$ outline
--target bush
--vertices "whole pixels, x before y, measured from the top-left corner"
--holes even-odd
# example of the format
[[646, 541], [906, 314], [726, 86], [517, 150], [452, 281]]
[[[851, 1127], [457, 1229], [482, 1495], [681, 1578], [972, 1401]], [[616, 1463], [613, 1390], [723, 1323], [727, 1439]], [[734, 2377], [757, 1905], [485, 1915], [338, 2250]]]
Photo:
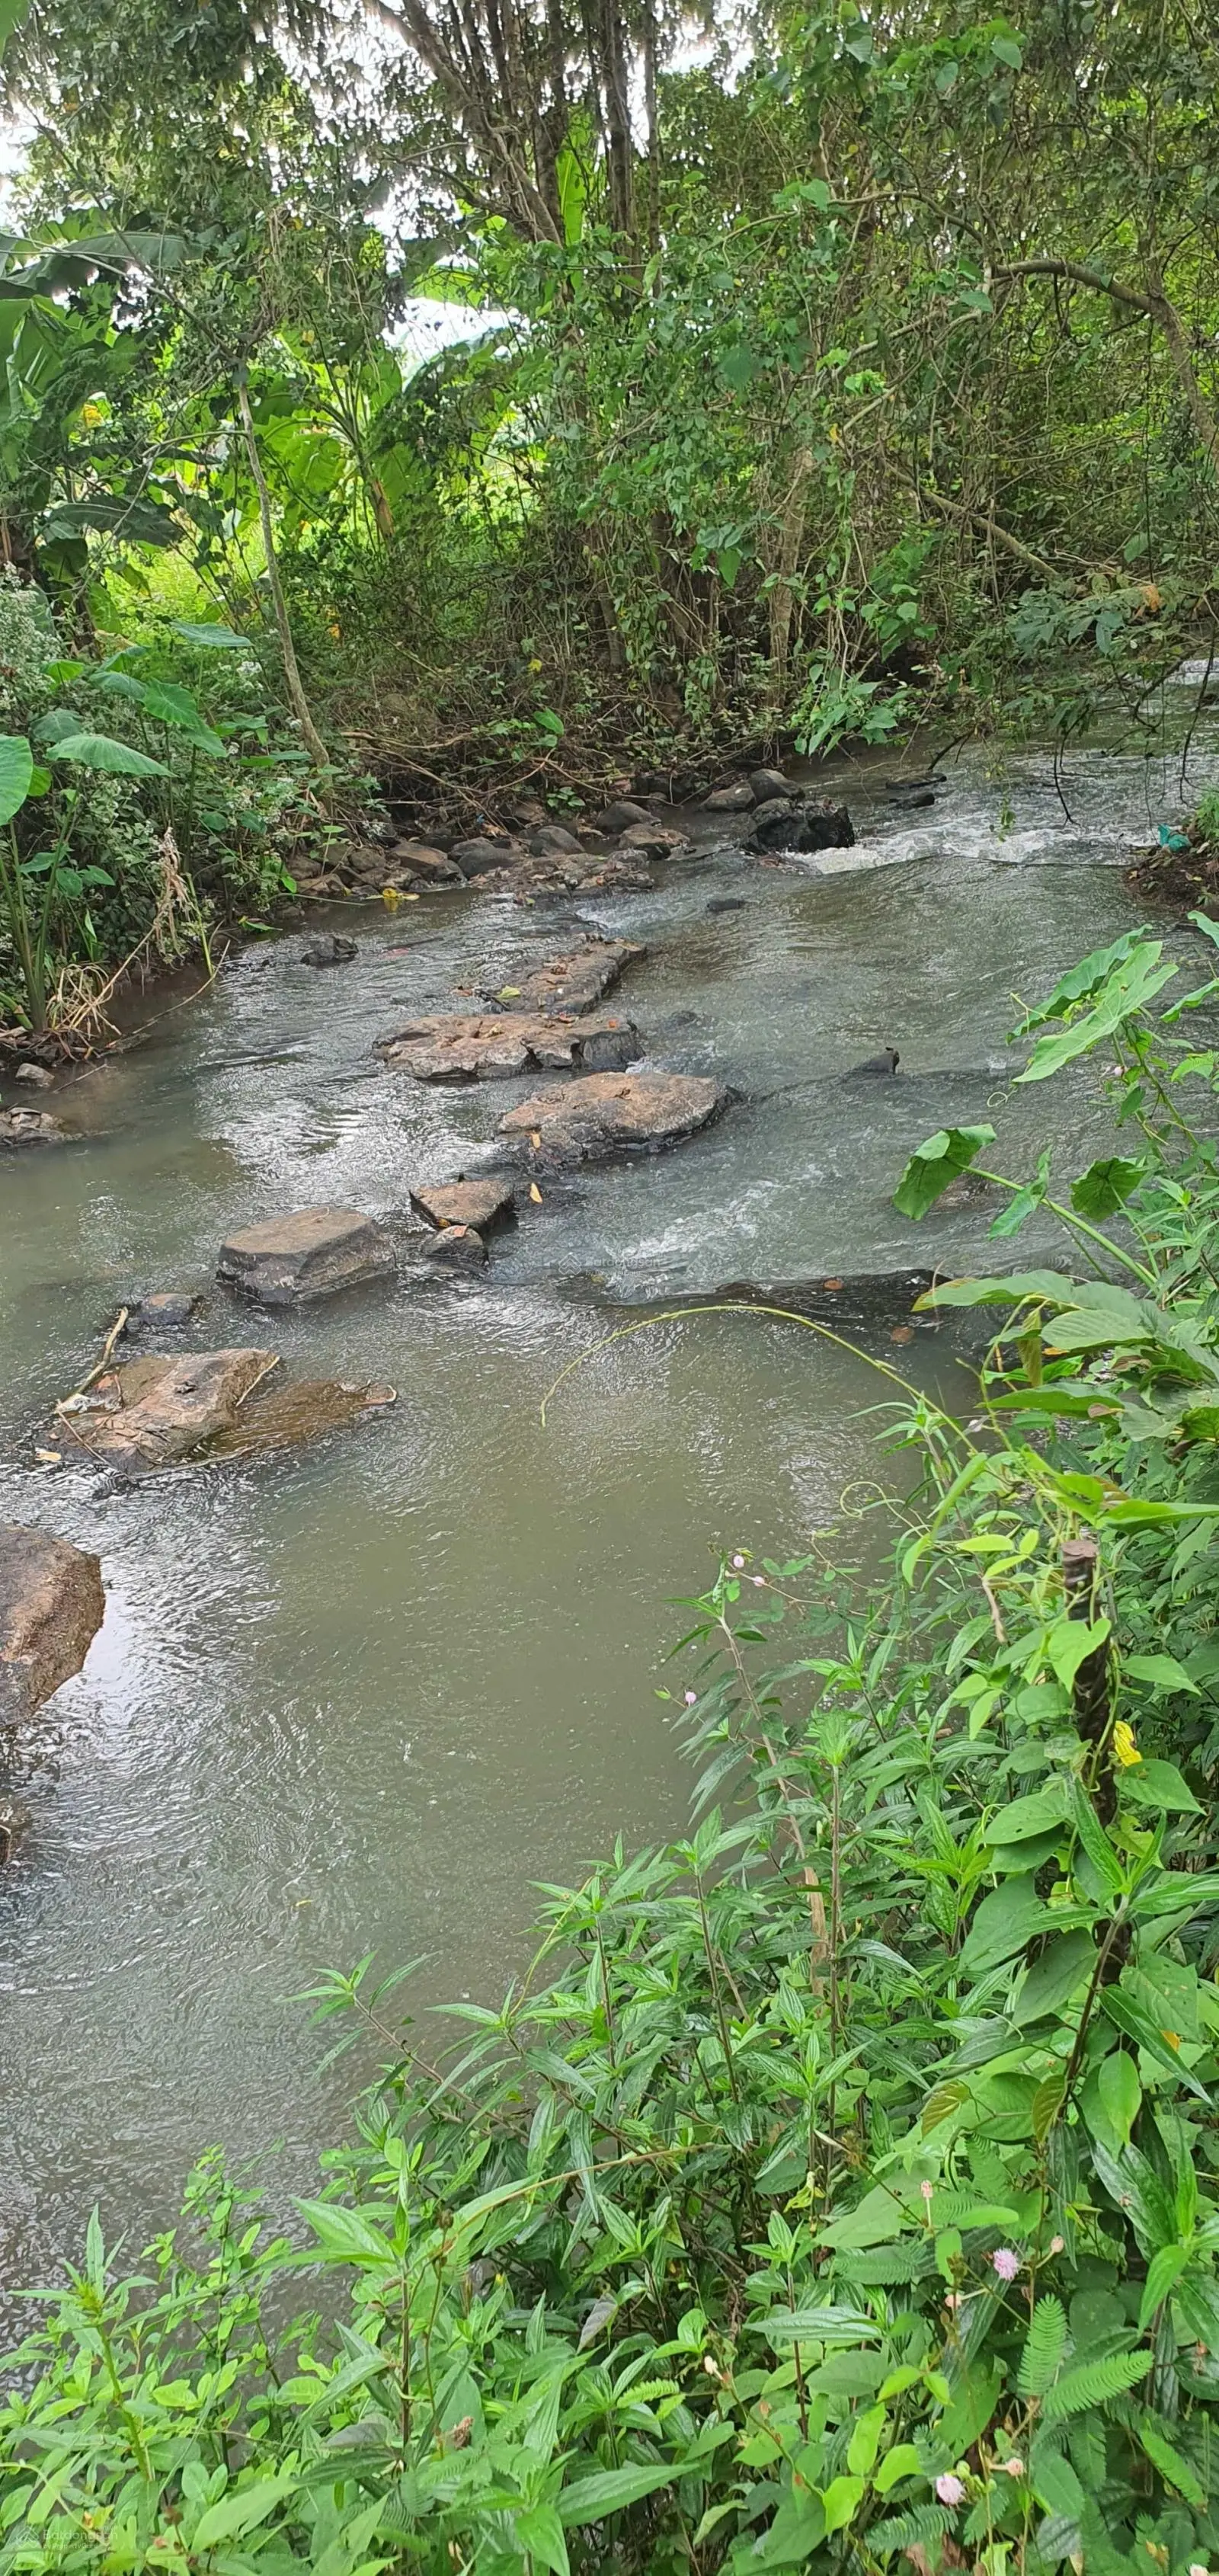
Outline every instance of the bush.
[[[1055, 1202], [1046, 1169], [1008, 1189], [999, 1238], [1056, 1205], [1095, 1268], [1082, 1282], [1050, 1268], [945, 1286], [936, 1301], [1001, 1310], [968, 1426], [898, 1382], [889, 1435], [922, 1459], [887, 1581], [859, 1593], [817, 1564], [726, 1560], [683, 1642], [698, 1678], [676, 1710], [700, 1767], [693, 1834], [549, 1894], [532, 1969], [496, 2011], [466, 2004], [437, 2062], [393, 2022], [395, 1980], [332, 1976], [313, 2000], [378, 2039], [386, 2065], [289, 2246], [208, 2159], [193, 2183], [184, 2225], [130, 2282], [111, 2281], [95, 2220], [83, 2268], [23, 2349], [0, 2431], [0, 2569], [428, 2570], [892, 2570], [1194, 2572], [1219, 2545], [1213, 2494], [1219, 2371], [1219, 2033], [1210, 1702], [1219, 1676], [1217, 1157], [1180, 1110], [1188, 1080], [1214, 1092], [1219, 1063], [1149, 1007], [1175, 970], [1136, 934], [1080, 966], [1029, 1020], [1031, 1082], [1103, 1042], [1139, 1150], [1097, 1162]], [[907, 1167], [898, 1203], [915, 1215], [995, 1141], [982, 1129], [942, 1131]], [[352, 2285], [339, 2326], [272, 2327], [287, 2286], [324, 2270]]]

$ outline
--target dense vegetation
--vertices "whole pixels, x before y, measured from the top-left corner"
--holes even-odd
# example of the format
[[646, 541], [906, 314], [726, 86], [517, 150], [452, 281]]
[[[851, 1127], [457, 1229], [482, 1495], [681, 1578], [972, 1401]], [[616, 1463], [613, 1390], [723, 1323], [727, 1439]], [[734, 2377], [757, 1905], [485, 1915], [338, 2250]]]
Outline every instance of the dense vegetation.
[[[998, 1308], [975, 1417], [956, 1422], [887, 1368], [892, 1438], [922, 1467], [885, 1583], [863, 1586], [822, 1563], [727, 1562], [692, 1618], [675, 1709], [699, 1765], [695, 1830], [673, 1849], [611, 1858], [576, 1891], [550, 1890], [534, 1964], [497, 2010], [459, 2005], [437, 2053], [363, 1967], [319, 1990], [319, 2017], [350, 2014], [385, 2062], [290, 2243], [209, 2158], [194, 2178], [182, 2226], [115, 2278], [95, 2219], [83, 2268], [29, 2339], [0, 2419], [0, 2569], [375, 2576], [377, 2570], [829, 2570], [1126, 2571], [1192, 2576], [1219, 2551], [1219, 2011], [1214, 1978], [1219, 1868], [1208, 1792], [1219, 1760], [1215, 1438], [1219, 1434], [1218, 1157], [1210, 1140], [1219, 1057], [1194, 1043], [1187, 1014], [1219, 993], [1219, 975], [1182, 997], [1158, 941], [1135, 932], [1077, 968], [1027, 1021], [1029, 1083], [1103, 1046], [1128, 1147], [1080, 1174], [1059, 1206], [1082, 1280], [1049, 1269], [943, 1286], [939, 1304]], [[897, 1204], [916, 1219], [960, 1170], [991, 1168], [993, 1132], [980, 1126], [930, 1138], [902, 1177]], [[327, 2268], [351, 2285], [336, 2325], [282, 2319]], [[1007, 1192], [991, 1234], [1010, 1239], [1050, 1190], [1045, 1169]]]
[[[872, 12], [843, 0], [691, 23], [649, 0], [215, 1], [185, 13], [175, 0], [7, 0], [6, 84], [30, 149], [0, 276], [0, 550], [14, 577], [40, 584], [60, 621], [57, 660], [151, 643], [153, 676], [194, 687], [175, 620], [244, 634], [262, 677], [258, 707], [342, 810], [347, 763], [426, 797], [454, 776], [528, 779], [559, 802], [623, 766], [723, 747], [878, 737], [932, 711], [956, 734], [1001, 723], [1068, 739], [1116, 689], [1134, 725], [1148, 721], [1147, 682], [1212, 629], [1219, 430], [1215, 373], [1219, 42], [1213, 16], [1180, 0], [1036, 0], [1014, 20], [937, 0]], [[246, 908], [248, 841], [220, 911]], [[61, 952], [88, 959], [79, 910]]]

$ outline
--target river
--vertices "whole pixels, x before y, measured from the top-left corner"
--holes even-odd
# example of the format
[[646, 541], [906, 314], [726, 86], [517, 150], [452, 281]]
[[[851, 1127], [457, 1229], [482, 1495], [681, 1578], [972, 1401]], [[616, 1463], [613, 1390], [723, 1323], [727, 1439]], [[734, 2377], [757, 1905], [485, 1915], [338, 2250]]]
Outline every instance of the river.
[[[882, 792], [890, 758], [837, 765], [859, 840], [821, 862], [768, 869], [725, 844], [663, 870], [655, 893], [527, 913], [485, 893], [333, 915], [360, 943], [357, 963], [319, 974], [301, 963], [299, 932], [248, 949], [204, 996], [166, 1008], [137, 1048], [104, 1061], [55, 1104], [91, 1141], [5, 1164], [0, 1377], [0, 1515], [44, 1525], [101, 1552], [109, 1607], [87, 1664], [22, 1738], [10, 1764], [34, 1828], [0, 1883], [0, 2286], [45, 2280], [77, 2245], [92, 2202], [133, 2251], [173, 2213], [192, 2156], [214, 2140], [260, 2166], [276, 2201], [313, 2184], [318, 2148], [342, 2133], [351, 2072], [316, 2072], [322, 2046], [298, 1997], [325, 1966], [419, 1958], [421, 1996], [494, 1995], [521, 1954], [533, 1881], [574, 1876], [612, 1841], [662, 1838], [683, 1825], [688, 1782], [657, 1689], [681, 1690], [692, 1667], [663, 1660], [723, 1547], [792, 1553], [875, 1486], [875, 1378], [865, 1364], [758, 1316], [696, 1314], [599, 1347], [619, 1323], [734, 1282], [796, 1282], [976, 1259], [986, 1218], [968, 1210], [910, 1229], [889, 1202], [907, 1151], [943, 1122], [993, 1116], [1009, 1170], [1055, 1139], [1070, 1171], [1107, 1132], [1094, 1076], [1008, 1095], [1013, 1007], [1136, 918], [1122, 863], [1178, 798], [1170, 766], [1098, 747], [1068, 762], [1065, 812], [1046, 755], [957, 757], [932, 812], [898, 813]], [[616, 996], [666, 1065], [715, 1073], [743, 1095], [715, 1128], [672, 1153], [548, 1185], [476, 1283], [368, 1291], [255, 1326], [209, 1283], [222, 1236], [263, 1215], [334, 1201], [392, 1218], [417, 1180], [477, 1171], [519, 1083], [436, 1091], [382, 1071], [370, 1045], [398, 1019], [561, 948], [573, 916], [649, 945]], [[390, 1379], [399, 1403], [368, 1426], [292, 1454], [104, 1495], [91, 1475], [29, 1473], [31, 1427], [85, 1369], [121, 1299], [160, 1287], [210, 1290], [198, 1341], [269, 1340], [305, 1373]], [[896, 1082], [845, 1082], [850, 1067], [888, 1042], [902, 1053]], [[949, 1366], [932, 1336], [916, 1335], [900, 1362], [924, 1380]], [[540, 1418], [546, 1389], [582, 1353], [587, 1359]]]

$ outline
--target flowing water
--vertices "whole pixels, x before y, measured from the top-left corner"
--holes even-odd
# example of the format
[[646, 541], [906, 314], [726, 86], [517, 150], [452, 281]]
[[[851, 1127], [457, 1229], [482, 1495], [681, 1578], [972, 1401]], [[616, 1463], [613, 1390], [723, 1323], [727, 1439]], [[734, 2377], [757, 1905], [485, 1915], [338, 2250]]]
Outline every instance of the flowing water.
[[[21, 1739], [14, 1774], [35, 1821], [21, 1857], [0, 1880], [0, 2289], [46, 2277], [76, 2244], [92, 2201], [136, 2243], [171, 2214], [192, 2155], [216, 2138], [241, 2159], [275, 2143], [265, 2174], [276, 2199], [311, 2186], [318, 2148], [342, 2131], [349, 2072], [315, 2073], [320, 2047], [297, 1997], [325, 1965], [421, 1958], [424, 1997], [495, 1992], [521, 1955], [533, 1881], [575, 1875], [620, 1831], [629, 1843], [681, 1828], [687, 1781], [656, 1691], [690, 1679], [662, 1658], [723, 1545], [789, 1552], [874, 1490], [876, 1381], [863, 1362], [757, 1316], [702, 1314], [600, 1345], [616, 1326], [735, 1282], [788, 1283], [969, 1261], [989, 1210], [905, 1226], [889, 1197], [907, 1151], [937, 1125], [994, 1116], [1009, 1170], [1053, 1136], [1070, 1171], [1107, 1132], [1095, 1079], [1008, 1095], [1012, 1008], [1136, 918], [1121, 862], [1176, 797], [1165, 766], [1098, 750], [1071, 760], [1065, 812], [1045, 758], [955, 764], [934, 810], [902, 814], [883, 798], [883, 762], [844, 771], [858, 846], [784, 869], [750, 863], [728, 842], [665, 869], [655, 894], [524, 912], [486, 894], [336, 914], [361, 943], [356, 964], [319, 974], [299, 962], [299, 935], [248, 951], [205, 997], [166, 1010], [138, 1047], [89, 1072], [54, 1105], [89, 1141], [5, 1164], [0, 1379], [0, 1516], [42, 1524], [101, 1552], [109, 1607], [86, 1667]], [[396, 1020], [561, 948], [576, 919], [648, 942], [617, 996], [665, 1065], [718, 1074], [742, 1095], [714, 1129], [673, 1153], [547, 1185], [475, 1283], [399, 1285], [254, 1322], [213, 1287], [195, 1342], [270, 1341], [301, 1374], [391, 1380], [395, 1410], [311, 1449], [107, 1494], [89, 1473], [30, 1474], [31, 1428], [83, 1373], [121, 1299], [152, 1288], [209, 1288], [220, 1238], [257, 1217], [324, 1202], [401, 1216], [412, 1185], [493, 1161], [495, 1120], [528, 1084], [435, 1091], [382, 1071], [369, 1048]], [[895, 1082], [843, 1079], [886, 1042], [902, 1053]], [[925, 1380], [951, 1367], [933, 1338], [915, 1337], [901, 1361]], [[546, 1389], [581, 1354], [587, 1361], [540, 1416]]]

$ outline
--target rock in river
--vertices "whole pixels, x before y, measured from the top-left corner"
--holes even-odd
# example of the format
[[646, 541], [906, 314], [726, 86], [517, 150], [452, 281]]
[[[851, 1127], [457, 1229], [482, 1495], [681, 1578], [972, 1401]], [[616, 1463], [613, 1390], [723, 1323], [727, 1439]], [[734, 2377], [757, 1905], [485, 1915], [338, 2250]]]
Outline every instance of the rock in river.
[[233, 1235], [221, 1246], [216, 1277], [265, 1306], [282, 1306], [394, 1274], [396, 1264], [390, 1240], [373, 1220], [348, 1208], [315, 1208], [264, 1221]]
[[66, 1680], [80, 1670], [105, 1613], [99, 1558], [41, 1531], [7, 1523], [0, 1526], [0, 1726], [25, 1719]]
[[55, 1431], [107, 1465], [138, 1471], [165, 1465], [187, 1455], [232, 1425], [244, 1400], [277, 1363], [275, 1354], [264, 1349], [235, 1348], [183, 1356], [148, 1356], [105, 1373], [88, 1392], [71, 1398], [56, 1410]]
[[65, 1140], [67, 1132], [59, 1121], [48, 1112], [19, 1108], [8, 1110], [0, 1109], [0, 1146], [21, 1147], [55, 1143]]
[[646, 947], [640, 943], [591, 938], [566, 955], [555, 957], [524, 976], [520, 985], [483, 993], [488, 1003], [519, 1013], [559, 1012], [566, 1015], [586, 1014], [617, 982], [625, 966], [646, 956]]
[[777, 850], [810, 854], [823, 849], [852, 847], [856, 836], [845, 804], [826, 798], [815, 798], [796, 806], [788, 806], [775, 813], [768, 806], [754, 817], [754, 829], [747, 846], [755, 852]]
[[510, 1183], [490, 1177], [479, 1179], [425, 1185], [411, 1192], [411, 1205], [437, 1229], [458, 1228], [474, 1229], [481, 1235], [515, 1214], [514, 1192]]
[[376, 1044], [375, 1050], [393, 1070], [402, 1070], [427, 1083], [506, 1078], [542, 1067], [584, 1067], [591, 1070], [625, 1066], [643, 1053], [644, 1040], [630, 1022], [607, 1013], [579, 1018], [564, 1014], [482, 1013], [425, 1016]]
[[429, 1240], [425, 1248], [425, 1258], [457, 1267], [471, 1267], [485, 1264], [488, 1257], [482, 1234], [470, 1225], [451, 1225], [443, 1228]]
[[336, 934], [319, 934], [306, 942], [301, 951], [301, 962], [318, 969], [354, 961], [358, 955], [357, 942], [347, 937]]
[[709, 1078], [675, 1074], [590, 1075], [537, 1093], [500, 1120], [500, 1133], [541, 1160], [578, 1161], [628, 1148], [657, 1149], [690, 1136], [708, 1124], [726, 1105], [729, 1093]]

